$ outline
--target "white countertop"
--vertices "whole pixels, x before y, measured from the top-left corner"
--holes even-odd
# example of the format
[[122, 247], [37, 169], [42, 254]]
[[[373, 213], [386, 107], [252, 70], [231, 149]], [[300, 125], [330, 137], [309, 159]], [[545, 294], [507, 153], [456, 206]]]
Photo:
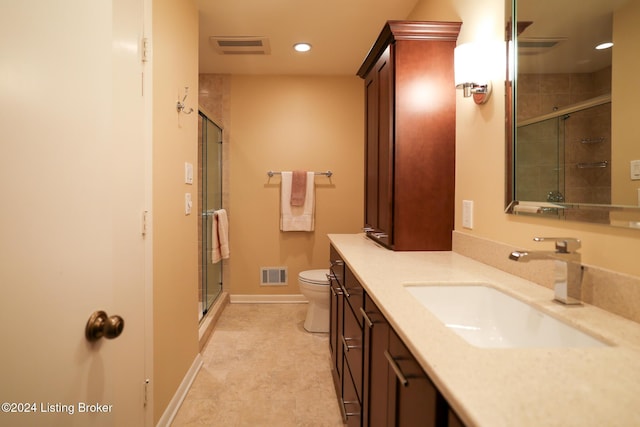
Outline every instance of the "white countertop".
[[[361, 234], [330, 234], [329, 239], [434, 383], [467, 426], [497, 427], [640, 426], [640, 325], [590, 305], [572, 307], [552, 302], [554, 291], [452, 252], [396, 252], [383, 248]], [[481, 348], [473, 346], [445, 326], [404, 289], [404, 284], [411, 282], [479, 282], [487, 283], [533, 305], [540, 310], [605, 340], [613, 346], [597, 348]]]

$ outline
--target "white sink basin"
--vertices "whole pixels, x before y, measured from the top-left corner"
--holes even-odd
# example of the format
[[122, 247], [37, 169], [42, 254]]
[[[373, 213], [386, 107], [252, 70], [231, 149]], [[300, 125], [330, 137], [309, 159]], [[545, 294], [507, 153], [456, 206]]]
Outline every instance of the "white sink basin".
[[405, 289], [442, 322], [471, 344], [478, 347], [493, 348], [574, 347], [600, 347], [609, 345], [544, 313], [529, 305], [488, 285], [480, 283], [458, 284], [423, 284], [405, 284]]

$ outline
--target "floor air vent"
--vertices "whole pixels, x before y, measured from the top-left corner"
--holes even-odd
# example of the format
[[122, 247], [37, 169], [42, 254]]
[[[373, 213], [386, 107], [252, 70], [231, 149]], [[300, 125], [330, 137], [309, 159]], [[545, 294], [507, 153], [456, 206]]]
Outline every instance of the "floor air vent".
[[288, 276], [286, 267], [261, 267], [261, 285], [272, 286], [283, 285], [287, 285], [287, 276]]

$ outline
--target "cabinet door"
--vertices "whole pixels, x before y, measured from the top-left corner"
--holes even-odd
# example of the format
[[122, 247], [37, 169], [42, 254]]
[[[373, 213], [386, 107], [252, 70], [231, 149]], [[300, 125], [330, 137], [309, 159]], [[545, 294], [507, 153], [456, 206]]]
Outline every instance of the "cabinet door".
[[351, 376], [348, 372], [348, 367], [347, 367], [343, 376], [343, 397], [341, 400], [342, 406], [342, 410], [344, 417], [344, 421], [347, 427], [361, 427], [361, 405]]
[[343, 294], [341, 288], [335, 279], [331, 276], [330, 283], [330, 331], [329, 342], [332, 364], [332, 371], [339, 398], [341, 394], [339, 390], [341, 382], [343, 353], [341, 339], [342, 334], [343, 304]]
[[388, 426], [413, 427], [418, 426], [425, 427], [446, 426], [448, 409], [446, 403], [439, 394], [436, 388], [413, 357], [396, 333], [391, 329], [389, 335], [389, 343], [388, 350], [385, 354], [389, 367], [388, 383], [390, 394], [388, 409]]
[[[343, 348], [346, 366], [348, 366], [358, 398], [361, 402], [362, 395], [363, 375], [362, 329], [349, 305], [345, 303], [344, 312], [344, 333], [342, 339]], [[344, 368], [344, 373], [348, 370]]]
[[376, 427], [383, 427], [387, 426], [388, 378], [389, 365], [383, 353], [388, 349], [389, 331], [389, 325], [381, 312], [369, 296], [365, 294], [363, 313], [364, 323], [364, 339], [363, 343], [364, 357], [364, 394], [362, 407], [363, 411], [363, 426]]
[[393, 230], [392, 224], [393, 202], [392, 194], [393, 134], [393, 74], [392, 47], [388, 46], [369, 73], [365, 80], [367, 134], [366, 139], [365, 223], [378, 235], [377, 240], [388, 246], [392, 244]]

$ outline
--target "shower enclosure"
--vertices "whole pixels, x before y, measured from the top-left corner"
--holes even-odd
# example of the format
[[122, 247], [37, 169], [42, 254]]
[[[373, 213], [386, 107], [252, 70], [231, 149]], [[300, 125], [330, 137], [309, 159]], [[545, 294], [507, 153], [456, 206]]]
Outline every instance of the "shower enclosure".
[[611, 204], [611, 102], [606, 102], [595, 105], [585, 102], [586, 106], [577, 104], [573, 108], [559, 110], [541, 117], [532, 118], [519, 123], [517, 127], [517, 143], [515, 157], [516, 169], [516, 199], [526, 201], [541, 201], [553, 203], [574, 203]]
[[200, 284], [199, 293], [199, 319], [203, 318], [222, 291], [222, 260], [212, 264], [212, 229], [214, 212], [222, 207], [222, 129], [207, 117], [201, 110], [199, 116], [199, 157], [198, 180], [200, 185], [199, 198], [200, 213], [198, 223], [200, 239], [199, 252], [199, 279]]

